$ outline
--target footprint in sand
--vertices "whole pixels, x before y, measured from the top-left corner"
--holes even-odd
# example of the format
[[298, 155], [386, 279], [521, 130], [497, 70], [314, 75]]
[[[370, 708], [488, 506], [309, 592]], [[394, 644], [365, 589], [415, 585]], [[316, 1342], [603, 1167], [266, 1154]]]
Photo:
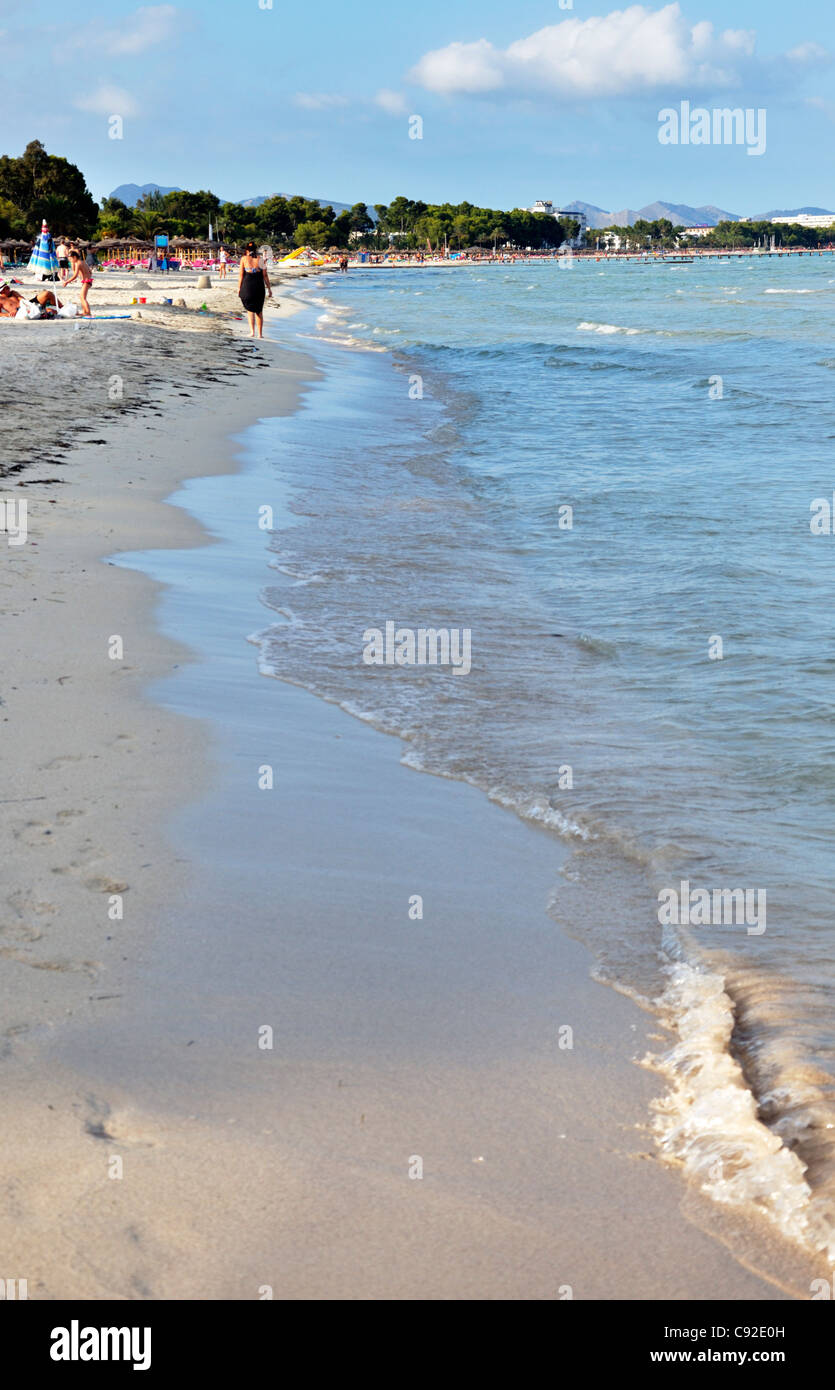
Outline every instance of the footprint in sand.
[[28, 821], [13, 830], [14, 837], [25, 844], [35, 846], [47, 843], [53, 834], [54, 828], [50, 823], [39, 821]]
[[35, 927], [20, 921], [13, 923], [0, 925], [0, 933], [5, 941], [20, 943], [32, 943], [42, 939], [43, 933]]
[[87, 1111], [84, 1121], [84, 1128], [92, 1137], [109, 1142], [138, 1147], [152, 1148], [158, 1146], [160, 1141], [151, 1132], [149, 1126], [128, 1108], [112, 1109], [109, 1103], [91, 1093], [86, 1097], [82, 1108]]
[[37, 899], [29, 895], [23, 890], [18, 890], [10, 895], [6, 900], [8, 906], [19, 919], [32, 915], [41, 917], [54, 915], [57, 910], [57, 906], [51, 902]]
[[12, 828], [15, 838], [25, 844], [35, 846], [48, 842], [57, 829], [61, 829], [64, 825], [85, 814], [82, 810], [73, 808], [56, 811], [55, 820], [56, 824], [47, 821], [31, 820], [24, 822], [19, 822]]
[[0, 958], [9, 959], [33, 969], [64, 973], [79, 973], [87, 975], [91, 979], [95, 979], [101, 968], [101, 963], [90, 961], [56, 960], [46, 960], [35, 958], [20, 949], [9, 946], [0, 946]]
[[61, 755], [55, 757], [49, 762], [38, 767], [38, 771], [52, 770], [66, 763], [73, 762], [79, 762], [84, 760], [84, 755]]
[[127, 883], [104, 877], [95, 877], [85, 881], [85, 886], [94, 891], [109, 894], [116, 894], [123, 893], [128, 890], [129, 886]]

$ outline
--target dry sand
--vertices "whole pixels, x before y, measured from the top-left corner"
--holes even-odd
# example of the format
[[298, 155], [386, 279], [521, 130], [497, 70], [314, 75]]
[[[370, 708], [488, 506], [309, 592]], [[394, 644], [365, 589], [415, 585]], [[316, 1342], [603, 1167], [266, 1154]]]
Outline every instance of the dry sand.
[[[32, 392], [52, 348], [37, 334], [56, 333], [53, 380], [77, 382], [72, 407], [95, 431], [56, 451], [57, 416], [39, 432], [42, 451], [6, 481], [3, 496], [28, 499], [28, 542], [3, 548], [3, 891], [0, 903], [0, 1051], [4, 1096], [0, 1232], [5, 1277], [28, 1279], [30, 1298], [281, 1298], [562, 1298], [684, 1298], [805, 1296], [811, 1274], [806, 1260], [762, 1230], [739, 1229], [743, 1265], [707, 1232], [715, 1215], [653, 1158], [645, 1118], [657, 1081], [630, 1061], [646, 1052], [648, 1021], [631, 1003], [591, 982], [587, 952], [558, 933], [544, 909], [563, 850], [550, 838], [516, 821], [470, 788], [419, 775], [400, 766], [398, 744], [298, 690], [261, 677], [245, 635], [264, 622], [256, 595], [266, 576], [263, 534], [249, 525], [244, 543], [208, 538], [187, 511], [161, 502], [183, 478], [216, 475], [211, 532], [224, 537], [231, 498], [254, 517], [266, 474], [245, 470], [233, 479], [233, 434], [256, 418], [291, 410], [315, 368], [306, 356], [268, 344], [254, 352], [224, 334], [176, 337], [148, 325], [9, 325]], [[157, 571], [167, 588], [105, 557], [137, 548], [171, 550]], [[117, 413], [101, 395], [114, 373], [131, 385]], [[259, 792], [253, 770], [269, 760], [280, 773], [273, 794]], [[420, 890], [428, 907], [423, 922], [408, 921], [407, 897]], [[577, 1021], [575, 1049], [556, 1047], [558, 1025]], [[191, 641], [189, 650], [162, 633], [154, 614]], [[273, 1048], [258, 1048], [259, 1028], [274, 1028]]]
[[[212, 290], [197, 290], [198, 273], [140, 275], [116, 272], [96, 276], [90, 300], [94, 318], [40, 321], [0, 320], [5, 366], [0, 392], [4, 424], [0, 477], [16, 476], [22, 482], [62, 479], [60, 469], [69, 450], [84, 436], [99, 433], [98, 426], [153, 404], [166, 382], [176, 389], [179, 398], [186, 399], [240, 376], [253, 356], [248, 324], [237, 295], [235, 275], [220, 283], [214, 276]], [[288, 272], [274, 279], [275, 298], [265, 302], [265, 326], [293, 317], [302, 306], [284, 287], [311, 272]], [[19, 292], [28, 297], [44, 286], [22, 273]], [[62, 302], [78, 303], [77, 285], [66, 291], [52, 284]], [[150, 302], [144, 306], [130, 305], [142, 293]], [[168, 306], [162, 302], [165, 295], [185, 302]], [[113, 312], [130, 318], [96, 318]], [[230, 338], [243, 340], [237, 348], [230, 347]]]

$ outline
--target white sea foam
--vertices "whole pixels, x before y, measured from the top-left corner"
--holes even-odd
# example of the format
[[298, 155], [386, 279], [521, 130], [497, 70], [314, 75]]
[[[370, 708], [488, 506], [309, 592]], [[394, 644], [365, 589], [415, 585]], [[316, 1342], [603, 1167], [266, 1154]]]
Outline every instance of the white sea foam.
[[[544, 798], [509, 792], [499, 788], [486, 788], [479, 779], [460, 770], [448, 771], [438, 764], [432, 765], [427, 763], [421, 750], [414, 746], [409, 746], [400, 757], [401, 764], [414, 770], [425, 772], [451, 780], [463, 781], [485, 792], [491, 801], [510, 810], [522, 819], [532, 821], [546, 826], [560, 834], [587, 841], [595, 838], [591, 831], [550, 805]], [[346, 702], [340, 702], [345, 710], [373, 723], [375, 716], [361, 712]]]
[[589, 829], [572, 820], [541, 797], [520, 795], [515, 793], [508, 793], [501, 789], [494, 788], [487, 791], [490, 800], [513, 811], [523, 819], [545, 825], [561, 834], [579, 838], [585, 841], [594, 838]]
[[298, 333], [297, 337], [304, 340], [313, 340], [322, 343], [327, 343], [341, 348], [383, 353], [388, 350], [384, 347], [371, 344], [364, 340], [348, 335], [343, 337]]
[[592, 331], [604, 334], [610, 334], [623, 333], [629, 335], [636, 335], [643, 331], [640, 329], [590, 321], [582, 321], [577, 326], [578, 331]]
[[269, 561], [269, 567], [282, 574], [294, 581], [293, 587], [303, 587], [310, 584], [321, 584], [327, 582], [324, 576], [317, 573], [306, 574], [276, 560]]
[[643, 1064], [663, 1074], [672, 1089], [654, 1103], [656, 1140], [663, 1154], [682, 1163], [685, 1170], [716, 1202], [754, 1206], [774, 1221], [785, 1235], [835, 1259], [835, 1235], [824, 1213], [816, 1208], [802, 1161], [758, 1118], [758, 1104], [729, 1048], [735, 1015], [721, 974], [683, 962], [667, 967], [668, 985], [656, 1003], [678, 1040], [666, 1053], [646, 1056]]

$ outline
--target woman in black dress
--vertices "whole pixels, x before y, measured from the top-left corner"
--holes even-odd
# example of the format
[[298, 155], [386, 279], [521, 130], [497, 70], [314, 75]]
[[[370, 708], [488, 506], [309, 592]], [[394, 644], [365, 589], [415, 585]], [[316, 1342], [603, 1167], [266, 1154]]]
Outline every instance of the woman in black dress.
[[258, 328], [258, 336], [263, 338], [263, 307], [266, 293], [272, 299], [272, 293], [267, 270], [261, 263], [255, 244], [251, 242], [247, 245], [245, 254], [241, 257], [238, 292], [243, 306], [247, 313], [250, 329], [250, 336], [255, 337], [256, 321]]

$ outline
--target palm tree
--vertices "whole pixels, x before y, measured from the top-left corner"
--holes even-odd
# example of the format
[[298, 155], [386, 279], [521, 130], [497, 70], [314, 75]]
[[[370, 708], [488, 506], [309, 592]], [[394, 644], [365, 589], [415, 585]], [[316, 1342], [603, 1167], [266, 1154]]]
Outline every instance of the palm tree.
[[507, 241], [508, 237], [507, 229], [501, 223], [497, 223], [488, 234], [493, 240], [493, 249], [495, 254], [498, 240], [501, 239], [503, 243]]
[[151, 240], [157, 231], [165, 230], [166, 220], [157, 212], [150, 210], [135, 208], [131, 217], [131, 230], [138, 236], [146, 240]]

